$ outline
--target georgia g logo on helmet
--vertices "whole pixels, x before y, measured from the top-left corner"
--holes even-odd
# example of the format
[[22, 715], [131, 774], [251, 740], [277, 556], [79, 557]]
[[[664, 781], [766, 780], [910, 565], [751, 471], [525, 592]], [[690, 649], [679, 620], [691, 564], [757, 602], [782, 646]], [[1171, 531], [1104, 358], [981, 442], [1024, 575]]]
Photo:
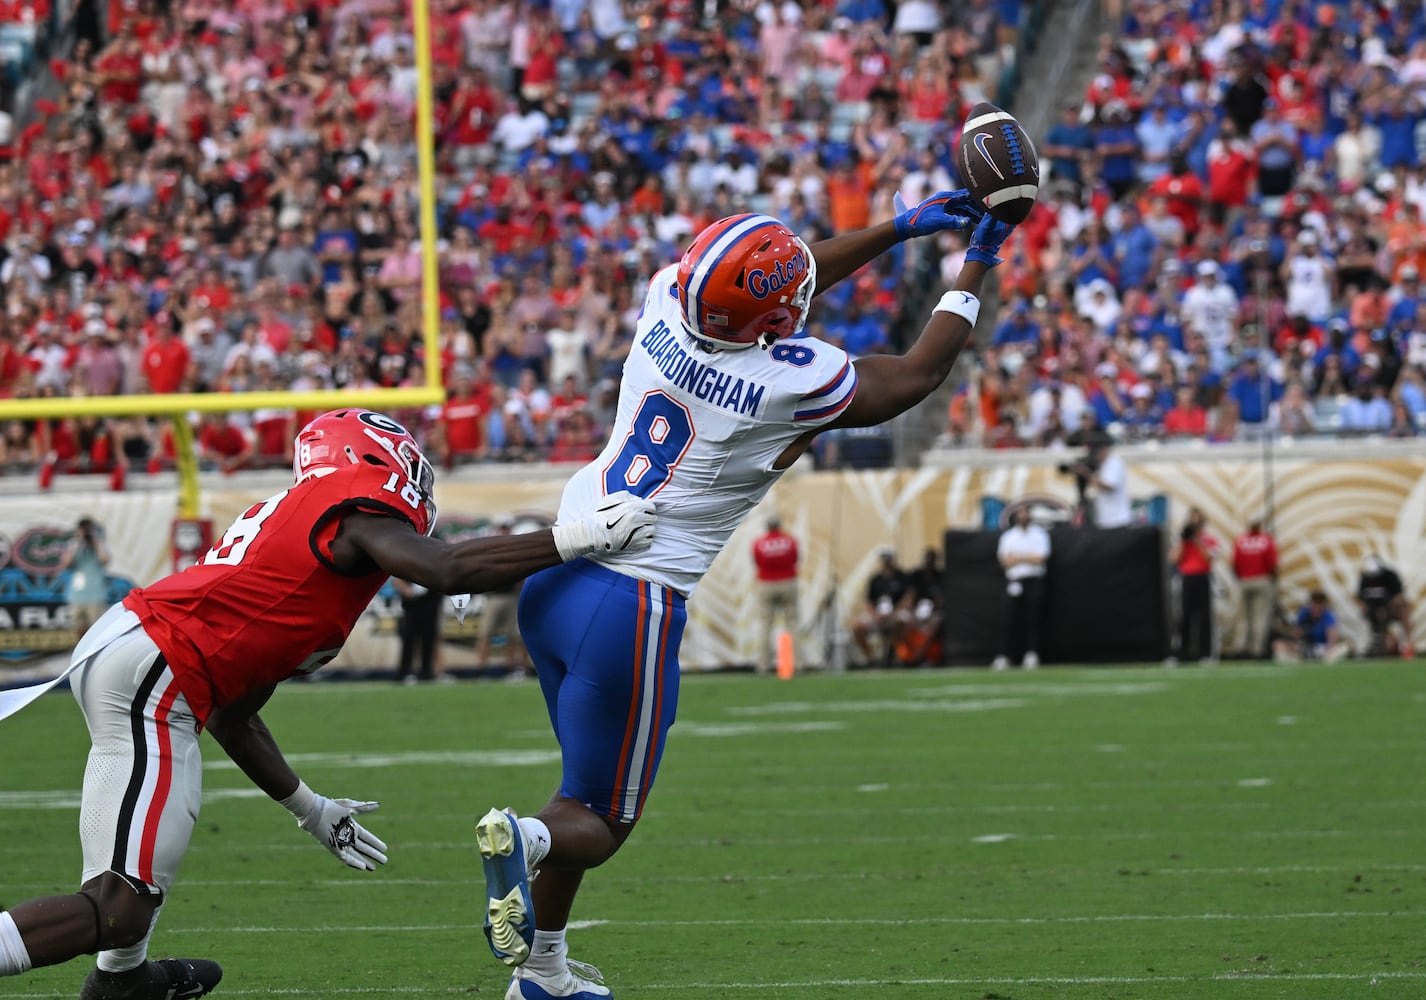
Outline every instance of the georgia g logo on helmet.
[[712, 349], [743, 349], [757, 344], [766, 348], [776, 340], [794, 336], [803, 329], [816, 283], [816, 261], [806, 244], [779, 221], [767, 215], [750, 213], [722, 219], [702, 230], [685, 253], [678, 268], [677, 289], [682, 324], [690, 334]]

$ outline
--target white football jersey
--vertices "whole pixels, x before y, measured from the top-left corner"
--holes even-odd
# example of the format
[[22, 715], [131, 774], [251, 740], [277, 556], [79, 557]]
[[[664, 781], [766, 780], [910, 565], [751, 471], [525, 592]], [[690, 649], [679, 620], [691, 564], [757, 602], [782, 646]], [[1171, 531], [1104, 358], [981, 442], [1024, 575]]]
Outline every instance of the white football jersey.
[[811, 337], [780, 341], [771, 348], [707, 352], [680, 324], [675, 265], [659, 271], [651, 282], [624, 370], [615, 422], [603, 453], [569, 480], [562, 497], [558, 520], [566, 522], [589, 516], [602, 496], [625, 490], [656, 501], [659, 518], [653, 547], [642, 553], [590, 557], [614, 571], [668, 587], [687, 597], [733, 533], [781, 474], [773, 463], [798, 436], [833, 421], [850, 404], [857, 387], [856, 371], [844, 350]]

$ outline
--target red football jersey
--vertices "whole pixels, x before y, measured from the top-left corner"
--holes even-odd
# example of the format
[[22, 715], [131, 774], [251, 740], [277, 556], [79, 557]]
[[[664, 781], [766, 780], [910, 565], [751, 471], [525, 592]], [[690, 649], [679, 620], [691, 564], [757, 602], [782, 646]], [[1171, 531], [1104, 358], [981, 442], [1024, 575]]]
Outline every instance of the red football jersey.
[[200, 725], [215, 708], [301, 673], [309, 673], [336, 657], [358, 619], [387, 578], [380, 570], [353, 576], [339, 571], [331, 561], [330, 548], [345, 512], [358, 510], [400, 517], [423, 536], [428, 529], [426, 509], [412, 485], [393, 469], [361, 464], [301, 483], [245, 510], [198, 564], [130, 593], [124, 600], [164, 655]]

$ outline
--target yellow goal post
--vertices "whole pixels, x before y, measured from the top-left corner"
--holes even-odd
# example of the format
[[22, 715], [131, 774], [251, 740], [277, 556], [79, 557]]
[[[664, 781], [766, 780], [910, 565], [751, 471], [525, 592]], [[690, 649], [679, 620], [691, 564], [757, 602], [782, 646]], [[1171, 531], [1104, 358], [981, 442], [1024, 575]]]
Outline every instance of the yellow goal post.
[[262, 409], [327, 410], [350, 406], [384, 410], [440, 405], [445, 399], [440, 361], [439, 290], [429, 9], [428, 0], [411, 0], [418, 84], [415, 127], [420, 191], [419, 232], [421, 247], [422, 333], [426, 360], [425, 385], [405, 388], [304, 391], [268, 391], [237, 393], [191, 393], [89, 397], [61, 397], [0, 400], [0, 420], [120, 416], [173, 417], [176, 461], [180, 484], [179, 517], [197, 518], [200, 504], [198, 470], [194, 438], [187, 419], [190, 414], [216, 412], [249, 412]]

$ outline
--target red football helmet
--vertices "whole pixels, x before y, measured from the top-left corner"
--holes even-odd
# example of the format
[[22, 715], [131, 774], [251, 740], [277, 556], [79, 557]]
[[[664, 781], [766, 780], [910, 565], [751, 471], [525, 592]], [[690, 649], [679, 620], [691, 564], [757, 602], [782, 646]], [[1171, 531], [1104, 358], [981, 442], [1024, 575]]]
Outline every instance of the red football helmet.
[[398, 491], [413, 488], [416, 494], [415, 502], [423, 506], [426, 514], [426, 533], [430, 534], [436, 525], [437, 513], [433, 495], [434, 469], [422, 453], [414, 437], [401, 425], [386, 415], [373, 411], [350, 408], [330, 411], [316, 417], [296, 435], [294, 447], [294, 473], [296, 482], [300, 483], [310, 478], [324, 476], [363, 462], [398, 472], [406, 480], [395, 487]]
[[816, 262], [805, 243], [779, 221], [766, 215], [749, 213], [725, 218], [703, 229], [685, 253], [677, 270], [677, 292], [684, 329], [714, 348], [741, 349], [758, 344], [767, 348], [777, 339], [794, 336], [803, 328], [816, 283]]

